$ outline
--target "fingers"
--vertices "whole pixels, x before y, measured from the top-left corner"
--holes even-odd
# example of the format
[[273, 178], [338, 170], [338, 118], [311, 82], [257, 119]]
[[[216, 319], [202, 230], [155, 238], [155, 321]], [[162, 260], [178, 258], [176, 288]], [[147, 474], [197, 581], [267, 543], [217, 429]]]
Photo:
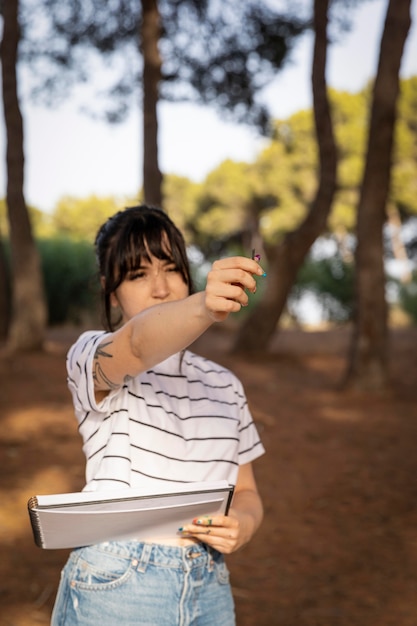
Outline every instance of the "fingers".
[[252, 259], [244, 257], [229, 257], [214, 262], [207, 278], [206, 293], [206, 305], [207, 309], [214, 319], [218, 320], [225, 319], [230, 312], [238, 312], [243, 307], [248, 305], [249, 298], [247, 293], [255, 293], [257, 285], [254, 276], [267, 276], [256, 259]]
[[236, 519], [225, 516], [221, 516], [213, 517], [205, 516], [201, 518], [195, 519], [189, 524], [179, 529], [182, 537], [194, 538], [214, 548], [223, 553], [227, 554], [232, 552], [239, 546], [239, 525]]
[[256, 254], [256, 258], [252, 259], [245, 257], [238, 256], [232, 257], [228, 257], [221, 259], [215, 261], [212, 266], [212, 270], [234, 270], [238, 269], [243, 271], [249, 274], [249, 275], [264, 276], [265, 272], [259, 264], [260, 257]]

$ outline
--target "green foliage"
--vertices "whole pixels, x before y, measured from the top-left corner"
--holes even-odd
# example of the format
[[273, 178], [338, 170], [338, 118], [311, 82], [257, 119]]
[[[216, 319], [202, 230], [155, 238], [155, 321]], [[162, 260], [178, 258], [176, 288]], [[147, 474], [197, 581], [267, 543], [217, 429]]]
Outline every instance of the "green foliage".
[[[269, 131], [269, 117], [267, 108], [257, 96], [260, 90], [268, 84], [282, 67], [296, 39], [312, 26], [309, 15], [288, 3], [286, 8], [280, 11], [273, 3], [260, 0], [248, 0], [242, 1], [230, 0], [198, 2], [183, 2], [167, 3], [179, 7], [163, 23], [168, 36], [162, 44], [165, 74], [167, 70], [171, 80], [163, 83], [161, 91], [172, 99], [178, 99], [178, 94], [184, 94], [191, 99], [215, 106], [223, 118], [229, 116], [240, 122], [255, 125], [263, 132]], [[162, 17], [164, 3], [160, 2]]]
[[399, 284], [398, 296], [399, 300], [400, 307], [407, 313], [415, 324], [417, 324], [417, 272], [413, 271], [412, 280], [408, 283], [403, 283]]
[[195, 231], [195, 222], [201, 189], [201, 185], [193, 182], [186, 178], [174, 175], [165, 175], [163, 181], [163, 208], [182, 232], [187, 243], [192, 243]]
[[[297, 228], [303, 219], [315, 194], [317, 182], [317, 151], [312, 110], [298, 112], [287, 119], [276, 121], [273, 140], [259, 155], [251, 169], [252, 176], [258, 181], [256, 188], [257, 199], [263, 198], [263, 207], [259, 215], [262, 234], [265, 240], [272, 244], [277, 243], [284, 234]], [[369, 125], [369, 112], [371, 92], [371, 83], [357, 94], [330, 90], [330, 97], [334, 127], [339, 156], [337, 179], [338, 186], [328, 225], [329, 232], [353, 232], [356, 222], [356, 210], [365, 162], [365, 154]], [[401, 92], [397, 117], [390, 200], [397, 208], [404, 219], [417, 213], [417, 178], [415, 174], [417, 165], [417, 76], [401, 81]]]
[[109, 217], [129, 203], [124, 199], [117, 199], [114, 197], [98, 197], [93, 195], [86, 198], [77, 198], [69, 196], [63, 197], [58, 203], [52, 217], [52, 222], [55, 232], [61, 236], [86, 240], [92, 242], [94, 241], [99, 226]]
[[396, 205], [403, 217], [408, 217], [412, 215], [417, 215], [417, 178], [416, 174], [417, 162], [417, 75], [400, 82], [400, 95], [398, 107], [398, 113], [395, 128], [395, 149], [391, 174], [392, 178], [390, 200]]
[[291, 293], [290, 299], [294, 302], [299, 302], [302, 296], [307, 292], [311, 292], [316, 295], [322, 308], [322, 315], [327, 321], [338, 322], [345, 322], [351, 319], [353, 308], [353, 299], [354, 272], [352, 264], [344, 262], [339, 256], [317, 260], [307, 259], [299, 272], [296, 283]]
[[317, 182], [316, 174], [317, 162], [317, 148], [314, 137], [312, 111], [299, 111], [287, 120], [276, 122], [274, 139], [271, 143], [261, 154], [254, 164], [253, 168], [260, 182], [258, 196], [263, 198], [263, 207], [260, 214], [260, 228], [263, 238], [270, 244], [276, 243], [282, 236], [298, 227], [304, 218], [315, 193]]
[[9, 231], [9, 227], [7, 217], [7, 208], [5, 199], [1, 199], [3, 200], [0, 200], [0, 235], [3, 239], [4, 238], [8, 235]]
[[416, 137], [417, 129], [417, 76], [413, 76], [405, 80], [400, 81], [400, 94], [398, 110], [398, 118], [404, 120], [414, 137], [414, 156], [417, 156], [416, 152], [417, 148], [417, 135]]
[[359, 198], [359, 189], [355, 187], [352, 188], [341, 190], [336, 194], [331, 214], [328, 221], [328, 228], [330, 232], [335, 233], [341, 232], [345, 233], [354, 231], [356, 223], [356, 209]]
[[39, 245], [49, 313], [49, 324], [53, 325], [67, 322], [80, 323], [86, 313], [90, 313], [95, 310], [97, 302], [98, 286], [94, 253], [91, 243], [79, 240], [77, 241], [61, 237], [40, 240]]
[[[260, 90], [271, 81], [284, 64], [298, 37], [311, 27], [311, 20], [307, 10], [275, 7], [269, 1], [251, 0], [204, 0], [159, 0], [155, 4], [159, 22], [158, 45], [162, 58], [162, 75], [159, 87], [159, 99], [170, 101], [190, 100], [213, 106], [224, 116], [267, 130], [269, 117], [267, 108], [257, 97]], [[111, 123], [124, 120], [131, 106], [137, 106], [143, 86], [140, 80], [142, 69], [142, 46], [139, 38], [142, 19], [142, 2], [121, 0], [81, 2], [77, 0], [42, 0], [21, 2], [19, 18], [22, 34], [19, 58], [30, 67], [29, 78], [34, 95], [51, 106], [67, 97], [76, 83], [95, 87], [93, 114], [104, 115]], [[101, 77], [98, 85], [94, 80], [98, 71]]]
[[366, 142], [368, 134], [368, 121], [370, 97], [370, 92], [368, 87], [356, 94], [345, 92], [339, 92], [330, 88], [330, 97], [334, 128], [340, 157], [342, 161], [351, 157], [359, 156], [363, 157], [366, 147]]
[[211, 250], [211, 243], [216, 242], [220, 244], [234, 238], [237, 234], [245, 230], [246, 223], [254, 193], [253, 188], [253, 182], [250, 176], [251, 167], [247, 164], [226, 160], [210, 173], [201, 186], [198, 205], [193, 224], [194, 234], [194, 241], [202, 250]]

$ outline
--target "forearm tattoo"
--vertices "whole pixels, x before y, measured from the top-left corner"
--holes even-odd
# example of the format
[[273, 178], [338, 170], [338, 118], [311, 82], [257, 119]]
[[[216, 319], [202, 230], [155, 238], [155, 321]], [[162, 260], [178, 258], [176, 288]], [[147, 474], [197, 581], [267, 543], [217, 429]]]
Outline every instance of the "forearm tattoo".
[[111, 345], [111, 341], [101, 344], [97, 348], [94, 356], [93, 373], [93, 378], [99, 388], [104, 387], [110, 389], [117, 389], [120, 385], [109, 379], [103, 371], [100, 359], [107, 358], [113, 358], [112, 354], [106, 350], [107, 346]]

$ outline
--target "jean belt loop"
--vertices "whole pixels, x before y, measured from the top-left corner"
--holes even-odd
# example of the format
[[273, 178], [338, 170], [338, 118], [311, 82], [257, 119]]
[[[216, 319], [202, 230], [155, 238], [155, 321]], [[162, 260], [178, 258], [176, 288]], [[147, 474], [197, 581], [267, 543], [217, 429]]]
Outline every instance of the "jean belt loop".
[[212, 572], [214, 568], [214, 563], [213, 550], [211, 547], [207, 546], [207, 570], [208, 572]]
[[152, 545], [147, 543], [143, 543], [143, 548], [141, 556], [139, 561], [137, 567], [136, 566], [137, 571], [144, 573], [149, 562], [151, 556], [152, 550]]

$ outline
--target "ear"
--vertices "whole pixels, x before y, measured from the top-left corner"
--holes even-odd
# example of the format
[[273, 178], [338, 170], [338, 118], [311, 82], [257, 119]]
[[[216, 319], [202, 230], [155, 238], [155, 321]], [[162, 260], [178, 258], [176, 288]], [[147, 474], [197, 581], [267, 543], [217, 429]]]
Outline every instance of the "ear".
[[119, 302], [117, 297], [115, 293], [113, 292], [112, 292], [109, 299], [110, 303], [113, 308], [117, 308], [119, 306]]

